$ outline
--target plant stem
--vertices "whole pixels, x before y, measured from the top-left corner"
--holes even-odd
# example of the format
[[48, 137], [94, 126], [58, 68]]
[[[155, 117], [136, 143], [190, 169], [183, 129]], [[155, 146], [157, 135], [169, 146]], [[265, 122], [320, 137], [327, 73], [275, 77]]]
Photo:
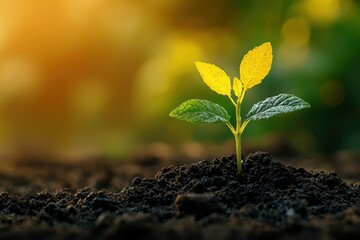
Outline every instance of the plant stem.
[[237, 166], [237, 170], [239, 174], [240, 173], [242, 168], [241, 149], [241, 134], [240, 132], [235, 135], [236, 149]]
[[233, 105], [236, 107], [237, 104], [236, 103], [231, 96], [232, 95], [228, 95], [229, 98]]
[[241, 136], [242, 132], [241, 125], [241, 101], [238, 101], [236, 105], [236, 130], [234, 136], [235, 134], [236, 149], [237, 167], [238, 173], [242, 172], [241, 171], [242, 165], [241, 153], [242, 155], [241, 148]]

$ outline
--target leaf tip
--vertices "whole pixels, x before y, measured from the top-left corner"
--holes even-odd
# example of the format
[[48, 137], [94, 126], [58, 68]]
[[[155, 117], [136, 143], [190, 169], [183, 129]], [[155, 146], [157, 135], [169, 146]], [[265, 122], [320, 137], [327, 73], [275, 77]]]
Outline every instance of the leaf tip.
[[272, 48], [271, 42], [266, 42], [261, 45], [264, 45], [265, 47]]
[[174, 109], [169, 113], [169, 117], [173, 117], [174, 119], [175, 115], [175, 112], [174, 114], [175, 109]]
[[197, 69], [198, 68], [202, 66], [202, 65], [206, 64], [206, 63], [198, 61], [194, 62], [194, 63]]

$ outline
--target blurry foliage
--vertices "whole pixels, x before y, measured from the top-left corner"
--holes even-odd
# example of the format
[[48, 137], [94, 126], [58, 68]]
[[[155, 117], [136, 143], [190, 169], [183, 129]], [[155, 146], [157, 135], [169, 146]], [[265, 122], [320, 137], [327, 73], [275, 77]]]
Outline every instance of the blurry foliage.
[[[360, 136], [360, 99], [359, 95], [360, 83], [360, 11], [359, 0], [296, 0], [253, 1], [219, 0], [212, 1], [118, 0], [94, 0], [32, 1], [0, 1], [0, 143], [3, 147], [21, 144], [45, 143], [62, 149], [90, 147], [106, 153], [118, 155], [127, 154], [133, 145], [153, 141], [163, 141], [174, 144], [197, 140], [204, 142], [222, 142], [228, 138], [226, 126], [192, 126], [168, 118], [168, 111], [187, 98], [207, 98], [212, 92], [202, 85], [194, 65], [194, 61], [212, 62], [221, 67], [231, 75], [238, 75], [239, 68], [234, 68], [246, 51], [266, 41], [271, 41], [274, 51], [274, 64], [269, 76], [255, 93], [249, 91], [244, 111], [248, 110], [253, 103], [279, 92], [289, 92], [300, 96], [312, 105], [311, 110], [292, 114], [282, 121], [272, 120], [247, 129], [244, 138], [257, 139], [259, 144], [265, 142], [261, 138], [267, 134], [277, 134], [283, 137], [298, 151], [331, 153], [341, 150], [359, 150]], [[226, 107], [233, 116], [232, 109], [224, 96], [218, 96], [214, 101]]]

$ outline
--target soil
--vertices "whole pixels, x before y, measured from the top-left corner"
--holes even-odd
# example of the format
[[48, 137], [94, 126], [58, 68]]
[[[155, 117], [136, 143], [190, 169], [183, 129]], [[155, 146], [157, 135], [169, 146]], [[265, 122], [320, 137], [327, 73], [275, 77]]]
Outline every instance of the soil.
[[0, 239], [236, 239], [360, 239], [360, 182], [345, 183], [335, 172], [313, 171], [287, 166], [273, 159], [268, 153], [250, 154], [244, 161], [242, 173], [238, 174], [236, 170], [236, 160], [234, 155], [175, 167], [164, 167], [152, 175], [158, 165], [156, 160], [134, 164], [123, 164], [111, 163], [101, 164], [97, 161], [90, 161], [80, 164], [37, 163], [33, 161], [29, 166], [23, 162], [16, 165], [16, 172], [6, 171], [0, 174]]

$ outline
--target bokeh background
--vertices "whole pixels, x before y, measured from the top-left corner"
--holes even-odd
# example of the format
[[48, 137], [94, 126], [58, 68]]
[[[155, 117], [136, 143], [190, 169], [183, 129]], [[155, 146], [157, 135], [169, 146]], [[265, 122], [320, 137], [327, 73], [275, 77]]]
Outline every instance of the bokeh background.
[[244, 54], [254, 47], [268, 41], [272, 42], [274, 54], [273, 68], [263, 83], [247, 92], [243, 113], [248, 111], [253, 104], [267, 97], [283, 92], [296, 94], [312, 105], [311, 109], [264, 121], [250, 123], [245, 132], [243, 141], [247, 151], [272, 149], [277, 152], [293, 152], [306, 155], [317, 154], [333, 154], [346, 151], [360, 151], [360, 0], [300, 0], [248, 1], [230, 0], [198, 1], [134, 0], [11, 0], [0, 0], [0, 154], [46, 152], [73, 155], [89, 152], [122, 159], [135, 153], [156, 151], [166, 155], [173, 149], [181, 149], [191, 157], [211, 151], [233, 152], [234, 146], [232, 136], [225, 125], [201, 125], [185, 123], [168, 117], [168, 113], [182, 102], [190, 98], [205, 98], [222, 104], [233, 114], [232, 106], [226, 97], [215, 94], [203, 83], [194, 65], [194, 61], [202, 61], [216, 64], [233, 76], [239, 76], [239, 64]]

